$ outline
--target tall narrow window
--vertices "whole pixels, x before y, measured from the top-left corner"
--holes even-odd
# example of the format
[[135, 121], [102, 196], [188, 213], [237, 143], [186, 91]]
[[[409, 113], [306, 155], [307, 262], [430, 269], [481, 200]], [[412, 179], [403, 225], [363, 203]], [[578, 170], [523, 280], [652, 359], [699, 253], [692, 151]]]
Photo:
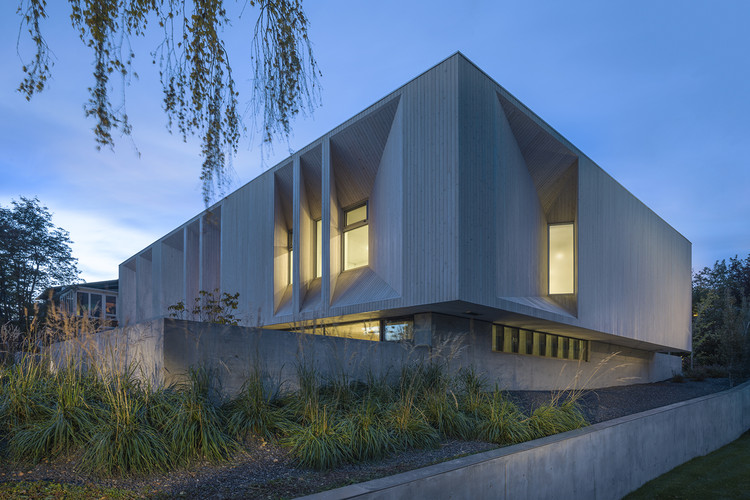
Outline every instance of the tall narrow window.
[[574, 241], [574, 227], [573, 223], [566, 223], [564, 224], [549, 224], [548, 229], [549, 251], [548, 255], [549, 269], [549, 294], [571, 294], [575, 293], [575, 286], [574, 282], [575, 270]]
[[322, 277], [322, 221], [323, 220], [319, 219], [314, 221], [313, 229], [314, 235], [313, 239], [315, 243], [314, 250], [314, 278]]
[[343, 246], [343, 266], [344, 270], [352, 269], [368, 265], [369, 260], [368, 255], [368, 208], [367, 201], [363, 204], [344, 211]]
[[77, 292], [77, 304], [76, 313], [81, 316], [89, 312], [89, 294], [82, 292]]
[[105, 312], [107, 316], [116, 316], [116, 297], [114, 296], [106, 296], [105, 301], [106, 299]]
[[288, 239], [287, 243], [288, 253], [288, 277], [287, 284], [290, 285], [293, 283], [293, 231], [288, 231]]

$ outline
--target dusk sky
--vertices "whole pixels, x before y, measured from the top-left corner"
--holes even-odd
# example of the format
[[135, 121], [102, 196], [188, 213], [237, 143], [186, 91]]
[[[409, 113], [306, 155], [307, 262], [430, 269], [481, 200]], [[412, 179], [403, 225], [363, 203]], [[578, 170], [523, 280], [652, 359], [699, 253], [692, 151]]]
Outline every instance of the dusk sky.
[[[455, 52], [460, 51], [605, 170], [609, 174], [692, 242], [694, 271], [739, 253], [742, 258], [750, 252], [750, 67], [750, 2], [746, 0], [698, 1], [444, 1], [414, 2], [385, 0], [373, 2], [305, 1], [311, 37], [322, 74], [322, 105], [310, 116], [296, 119], [289, 143], [279, 142], [263, 156], [256, 137], [245, 139], [233, 164], [233, 190]], [[84, 118], [83, 107], [92, 78], [92, 55], [70, 26], [68, 2], [49, 2], [50, 18], [43, 27], [56, 58], [49, 89], [29, 102], [15, 90], [23, 77], [16, 47], [19, 22], [15, 1], [2, 2], [0, 13], [0, 205], [8, 206], [13, 198], [37, 196], [53, 213], [53, 222], [69, 231], [83, 280], [92, 281], [117, 278], [117, 265], [202, 210], [199, 137], [185, 143], [167, 131], [157, 70], [148, 54], [158, 44], [158, 36], [135, 41], [135, 68], [141, 76], [127, 90], [127, 109], [134, 128], [132, 137], [118, 137], [114, 151], [96, 151], [91, 120]], [[249, 8], [227, 33], [242, 100], [249, 101], [248, 51], [256, 10]], [[19, 46], [25, 61], [33, 55], [27, 43]]]

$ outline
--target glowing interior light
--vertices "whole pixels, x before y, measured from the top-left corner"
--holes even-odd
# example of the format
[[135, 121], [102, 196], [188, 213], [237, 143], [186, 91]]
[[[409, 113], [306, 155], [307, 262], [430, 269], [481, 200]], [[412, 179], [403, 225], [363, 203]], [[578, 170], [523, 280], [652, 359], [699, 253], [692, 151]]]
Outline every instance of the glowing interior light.
[[549, 259], [549, 294], [571, 294], [575, 293], [574, 275], [575, 271], [574, 238], [574, 225], [572, 224], [559, 224], [549, 225], [549, 256], [554, 255], [554, 259]]

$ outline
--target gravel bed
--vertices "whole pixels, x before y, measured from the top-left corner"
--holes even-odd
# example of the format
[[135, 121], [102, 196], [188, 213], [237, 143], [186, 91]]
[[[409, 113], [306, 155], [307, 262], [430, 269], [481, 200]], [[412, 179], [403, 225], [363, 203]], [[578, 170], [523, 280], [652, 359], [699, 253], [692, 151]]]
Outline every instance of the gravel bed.
[[[102, 486], [123, 488], [138, 492], [145, 498], [240, 499], [251, 498], [291, 498], [323, 490], [394, 474], [455, 458], [496, 448], [493, 444], [481, 442], [445, 441], [437, 449], [402, 452], [383, 460], [342, 466], [328, 472], [320, 472], [297, 467], [284, 448], [260, 440], [247, 443], [244, 453], [239, 453], [228, 463], [220, 465], [197, 463], [187, 469], [143, 477], [103, 478], [88, 475], [75, 469], [77, 456], [27, 467], [0, 460], [0, 482], [12, 480], [49, 480], [57, 482], [82, 484], [95, 483]], [[728, 379], [707, 379], [703, 381], [665, 382], [598, 389], [583, 392], [579, 400], [582, 410], [590, 423], [596, 423], [728, 389], [730, 385]], [[512, 391], [507, 394], [527, 412], [556, 394], [548, 391]]]

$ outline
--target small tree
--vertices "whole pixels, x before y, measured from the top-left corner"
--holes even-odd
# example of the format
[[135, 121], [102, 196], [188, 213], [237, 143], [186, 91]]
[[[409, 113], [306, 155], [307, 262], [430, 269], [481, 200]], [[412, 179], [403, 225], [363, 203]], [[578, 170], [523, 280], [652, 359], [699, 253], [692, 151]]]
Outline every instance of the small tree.
[[181, 301], [176, 304], [168, 306], [170, 317], [178, 319], [183, 319], [229, 325], [238, 325], [238, 321], [234, 314], [238, 306], [239, 293], [231, 294], [225, 292], [221, 295], [220, 290], [216, 289], [212, 291], [201, 290], [198, 297], [195, 298], [192, 308]]
[[10, 208], [0, 206], [0, 324], [8, 323], [24, 329], [26, 316], [33, 313], [33, 301], [42, 291], [51, 286], [70, 284], [78, 280], [77, 260], [72, 255], [70, 246], [71, 242], [68, 232], [52, 223], [52, 217], [47, 207], [41, 205], [37, 198], [32, 199], [21, 197], [19, 201], [12, 200]]

